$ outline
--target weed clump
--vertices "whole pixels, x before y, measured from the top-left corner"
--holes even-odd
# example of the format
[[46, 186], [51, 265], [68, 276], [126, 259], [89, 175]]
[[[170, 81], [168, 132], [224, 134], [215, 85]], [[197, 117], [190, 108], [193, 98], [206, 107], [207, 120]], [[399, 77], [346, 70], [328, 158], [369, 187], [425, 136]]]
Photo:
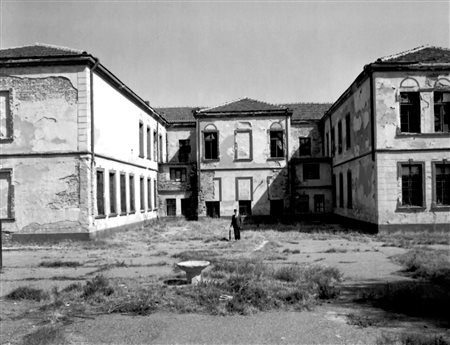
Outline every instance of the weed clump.
[[79, 262], [75, 261], [61, 261], [57, 260], [59, 261], [44, 261], [39, 264], [39, 267], [55, 268], [62, 267], [78, 267], [83, 265]]
[[6, 297], [11, 300], [31, 300], [38, 301], [44, 300], [49, 298], [49, 295], [41, 289], [32, 288], [30, 287], [22, 286], [17, 288], [8, 294]]
[[86, 284], [83, 288], [83, 292], [81, 296], [82, 298], [87, 299], [97, 296], [109, 296], [114, 293], [114, 289], [110, 285], [108, 279], [101, 275], [98, 275], [91, 280], [86, 282]]

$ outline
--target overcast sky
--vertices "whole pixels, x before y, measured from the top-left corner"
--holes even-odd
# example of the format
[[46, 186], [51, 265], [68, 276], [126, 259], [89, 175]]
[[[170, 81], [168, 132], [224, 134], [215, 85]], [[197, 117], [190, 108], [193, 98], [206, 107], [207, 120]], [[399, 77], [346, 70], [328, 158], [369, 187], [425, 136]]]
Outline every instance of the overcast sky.
[[449, 1], [248, 1], [67, 1], [13, 1], [3, 0], [1, 6], [1, 47], [21, 46], [38, 42], [64, 46], [85, 50], [99, 58], [102, 63], [143, 98], [150, 100], [151, 106], [212, 106], [243, 97], [249, 97], [273, 103], [302, 102], [334, 102], [362, 70], [363, 66], [381, 57], [426, 44], [450, 48], [450, 16]]

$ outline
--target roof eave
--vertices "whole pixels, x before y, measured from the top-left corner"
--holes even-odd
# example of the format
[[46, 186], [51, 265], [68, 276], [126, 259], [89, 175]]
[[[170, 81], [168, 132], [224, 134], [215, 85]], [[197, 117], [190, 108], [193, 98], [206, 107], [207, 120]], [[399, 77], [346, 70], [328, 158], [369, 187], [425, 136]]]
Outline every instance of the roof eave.
[[194, 115], [195, 118], [218, 117], [226, 116], [229, 117], [234, 117], [259, 116], [284, 115], [292, 116], [292, 111], [288, 109], [282, 109], [278, 110], [255, 111], [249, 111], [215, 112], [210, 111], [206, 112], [195, 112]]

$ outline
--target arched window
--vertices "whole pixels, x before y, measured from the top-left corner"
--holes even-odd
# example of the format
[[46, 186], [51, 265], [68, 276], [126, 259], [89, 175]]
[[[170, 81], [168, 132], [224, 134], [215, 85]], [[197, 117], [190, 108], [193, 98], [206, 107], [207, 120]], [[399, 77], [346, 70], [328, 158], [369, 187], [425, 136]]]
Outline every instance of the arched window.
[[205, 160], [214, 160], [218, 159], [219, 155], [218, 148], [218, 131], [216, 127], [212, 124], [208, 124], [204, 129], [203, 131], [204, 141], [204, 149], [203, 151]]
[[270, 158], [283, 158], [284, 156], [284, 131], [282, 125], [278, 122], [276, 122], [271, 125], [269, 132], [270, 140]]

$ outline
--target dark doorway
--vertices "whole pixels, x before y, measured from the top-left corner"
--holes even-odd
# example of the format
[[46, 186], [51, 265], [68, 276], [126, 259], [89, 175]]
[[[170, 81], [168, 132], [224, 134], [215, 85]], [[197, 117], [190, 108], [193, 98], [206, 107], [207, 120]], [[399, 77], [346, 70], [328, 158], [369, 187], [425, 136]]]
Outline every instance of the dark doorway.
[[282, 217], [284, 212], [284, 200], [270, 200], [270, 216], [273, 217], [277, 218], [277, 219]]
[[183, 198], [185, 199], [181, 199], [181, 214], [186, 217], [188, 218], [190, 215], [190, 199], [188, 198]]
[[176, 216], [176, 199], [166, 199], [167, 211], [167, 216]]
[[207, 203], [206, 201], [206, 206], [207, 216], [213, 218], [220, 218], [220, 202], [218, 201], [208, 201]]

